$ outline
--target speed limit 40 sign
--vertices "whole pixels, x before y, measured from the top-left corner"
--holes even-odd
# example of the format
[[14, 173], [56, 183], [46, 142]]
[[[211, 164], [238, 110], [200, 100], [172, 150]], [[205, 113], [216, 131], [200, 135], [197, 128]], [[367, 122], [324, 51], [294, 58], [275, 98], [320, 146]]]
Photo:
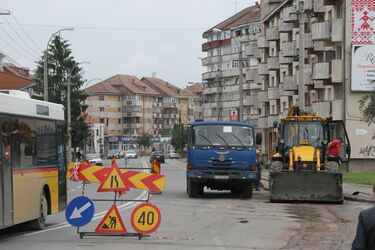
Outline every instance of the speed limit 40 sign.
[[145, 204], [140, 205], [134, 209], [131, 216], [131, 220], [132, 226], [134, 230], [141, 234], [148, 234], [153, 232], [159, 227], [161, 219], [161, 214], [159, 208], [154, 205], [149, 203], [145, 203]]

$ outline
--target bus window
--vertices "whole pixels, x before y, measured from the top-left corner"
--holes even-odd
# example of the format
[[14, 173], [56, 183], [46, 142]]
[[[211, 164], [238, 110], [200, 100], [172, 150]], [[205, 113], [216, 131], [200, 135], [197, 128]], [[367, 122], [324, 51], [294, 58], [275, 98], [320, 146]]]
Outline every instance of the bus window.
[[37, 138], [36, 142], [37, 146], [37, 164], [42, 166], [49, 165], [57, 165], [57, 156], [56, 133], [55, 122], [50, 121], [46, 121], [36, 120], [36, 134]]
[[36, 166], [36, 136], [35, 121], [31, 119], [21, 118], [19, 120], [19, 128], [18, 130], [20, 142], [20, 164], [22, 168], [29, 168], [35, 166]]

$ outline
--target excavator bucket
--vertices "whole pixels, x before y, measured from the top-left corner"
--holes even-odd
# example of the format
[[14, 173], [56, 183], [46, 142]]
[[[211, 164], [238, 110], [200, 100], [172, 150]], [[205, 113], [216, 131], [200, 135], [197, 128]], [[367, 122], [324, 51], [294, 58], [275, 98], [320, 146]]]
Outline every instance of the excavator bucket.
[[291, 202], [295, 201], [299, 202], [312, 202], [335, 203], [343, 203], [344, 197], [342, 187], [342, 174], [338, 173], [311, 171], [271, 171], [269, 176], [270, 200], [272, 202]]

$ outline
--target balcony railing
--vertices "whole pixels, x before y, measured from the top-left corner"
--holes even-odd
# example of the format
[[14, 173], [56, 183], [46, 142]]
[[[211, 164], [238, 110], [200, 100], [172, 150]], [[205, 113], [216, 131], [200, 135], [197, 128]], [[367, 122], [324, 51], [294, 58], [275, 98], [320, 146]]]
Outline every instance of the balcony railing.
[[343, 60], [339, 59], [335, 59], [331, 61], [331, 65], [332, 69], [331, 70], [332, 74], [331, 78], [332, 82], [343, 82]]
[[294, 91], [286, 91], [284, 87], [284, 84], [279, 84], [279, 95], [282, 96], [292, 96], [294, 93]]
[[286, 23], [282, 20], [280, 20], [279, 32], [289, 32], [293, 30], [294, 26], [294, 24], [292, 23]]
[[268, 48], [269, 44], [268, 45], [268, 41], [266, 37], [267, 36], [258, 36], [257, 41], [257, 47], [260, 48]]
[[140, 112], [142, 111], [142, 107], [140, 106], [133, 105], [131, 106], [123, 106], [123, 112]]
[[256, 53], [257, 48], [257, 44], [256, 43], [252, 43], [247, 46], [246, 47], [245, 55], [250, 56], [254, 56]]
[[221, 77], [221, 71], [213, 71], [211, 72], [207, 72], [202, 74], [202, 78], [203, 80], [214, 79], [217, 77]]
[[257, 92], [258, 96], [258, 101], [263, 103], [268, 101], [268, 91], [259, 91]]
[[317, 63], [313, 64], [313, 68], [312, 77], [313, 80], [322, 80], [329, 79], [330, 77], [330, 63], [328, 62], [320, 62], [322, 63]]
[[284, 90], [289, 91], [297, 90], [297, 79], [296, 75], [291, 75], [289, 76], [284, 76], [283, 79], [283, 84]]
[[[331, 22], [327, 21], [325, 21], [323, 22], [313, 23], [312, 26], [312, 40], [320, 40], [325, 41], [323, 40], [328, 40], [332, 37], [330, 37], [331, 29]], [[341, 31], [342, 33], [342, 30]]]
[[205, 66], [216, 63], [221, 63], [222, 61], [222, 56], [214, 56], [210, 57], [207, 57], [203, 59], [202, 60], [202, 66]]
[[258, 74], [258, 69], [256, 68], [250, 68], [246, 73], [246, 80], [251, 81], [256, 81]]
[[259, 63], [258, 66], [258, 74], [261, 75], [267, 75], [269, 74], [268, 70], [268, 66], [267, 63]]
[[339, 42], [343, 41], [344, 37], [343, 26], [344, 26], [343, 19], [333, 19], [332, 22], [332, 42]]
[[293, 62], [294, 60], [294, 58], [292, 57], [284, 57], [283, 51], [280, 51], [279, 54], [279, 63], [282, 64], [289, 64]]
[[250, 83], [250, 90], [256, 90], [261, 89], [261, 85], [257, 83]]
[[281, 44], [281, 49], [283, 53], [284, 57], [296, 57], [298, 55], [296, 47], [296, 42], [294, 41], [290, 42], [285, 42]]
[[312, 103], [311, 108], [312, 106], [312, 110], [314, 110], [319, 116], [328, 117], [331, 115], [331, 102], [329, 101], [319, 101], [321, 102], [316, 102]]
[[270, 27], [266, 28], [266, 37], [268, 41], [278, 40], [280, 38], [279, 33], [279, 27], [277, 26], [273, 27]]
[[287, 23], [290, 22], [294, 22], [298, 20], [298, 17], [296, 13], [297, 12], [296, 7], [297, 6], [288, 6], [290, 7], [286, 7], [283, 9], [283, 13], [282, 17], [283, 21]]
[[279, 89], [278, 87], [274, 87], [272, 88], [268, 88], [268, 99], [275, 100], [275, 99], [279, 99], [280, 97], [279, 93]]
[[280, 68], [279, 59], [279, 57], [269, 57], [267, 60], [268, 71], [269, 70], [276, 70]]
[[165, 103], [163, 104], [164, 108], [177, 108], [180, 106], [176, 103]]
[[253, 106], [257, 103], [258, 103], [258, 99], [257, 95], [249, 95], [251, 96], [246, 96], [246, 100], [245, 101], [246, 105]]

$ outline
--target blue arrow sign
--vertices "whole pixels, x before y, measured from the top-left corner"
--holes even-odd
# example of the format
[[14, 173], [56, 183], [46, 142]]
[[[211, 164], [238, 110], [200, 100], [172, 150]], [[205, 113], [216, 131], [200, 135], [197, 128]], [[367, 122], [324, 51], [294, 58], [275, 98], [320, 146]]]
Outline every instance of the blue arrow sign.
[[67, 207], [65, 212], [65, 216], [68, 223], [76, 227], [83, 226], [89, 223], [93, 217], [95, 211], [93, 202], [87, 197], [85, 196], [79, 196], [70, 201], [70, 202]]

